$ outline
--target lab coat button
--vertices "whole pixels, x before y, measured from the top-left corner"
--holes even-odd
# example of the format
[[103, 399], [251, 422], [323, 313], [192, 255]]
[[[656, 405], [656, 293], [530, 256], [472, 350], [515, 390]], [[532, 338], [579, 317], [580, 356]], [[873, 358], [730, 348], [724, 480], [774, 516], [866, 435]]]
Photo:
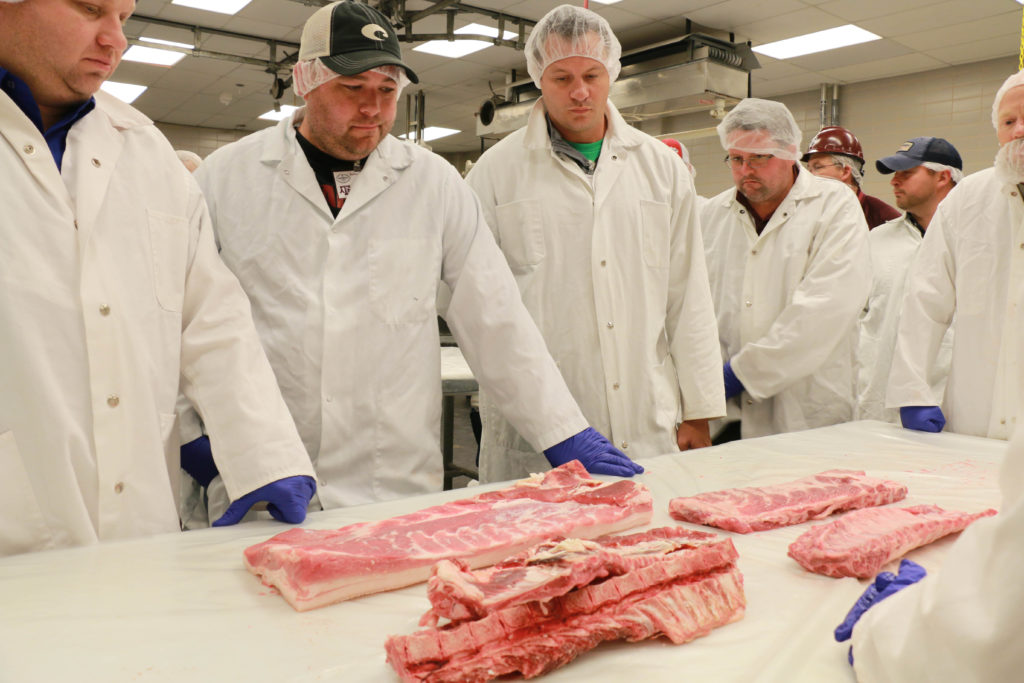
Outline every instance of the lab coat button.
[[628, 449], [628, 443], [624, 441], [621, 443], [621, 447], [623, 450]]
[[751, 307], [752, 305], [752, 301], [748, 300], [745, 301], [745, 306], [747, 307]]
[[607, 262], [603, 259], [600, 261], [600, 265], [603, 267], [605, 267]]
[[328, 403], [332, 403], [333, 401], [333, 397], [331, 396], [327, 396], [326, 395], [325, 400]]
[[34, 154], [35, 149], [33, 145], [31, 144], [27, 144], [23, 147], [23, 151], [27, 154], [30, 155]]
[[123, 482], [117, 482], [114, 487], [114, 489], [115, 493], [120, 494], [124, 491], [124, 486]]
[[1000, 420], [1000, 424], [1003, 425], [1007, 424], [1006, 423], [1006, 419], [1005, 418], [1001, 418]]
[[110, 307], [106, 304], [101, 304], [98, 309], [100, 314], [103, 316], [108, 316], [110, 312]]
[[758, 249], [755, 248], [751, 250], [751, 253], [755, 255], [758, 253]]
[[752, 405], [753, 403], [752, 399], [748, 398], [746, 401], [747, 406], [748, 405]]
[[99, 168], [101, 165], [100, 159], [94, 158], [91, 161], [91, 162], [93, 166]]
[[119, 404], [119, 398], [116, 394], [112, 394], [107, 398], [107, 402], [110, 407], [117, 407]]
[[607, 326], [609, 329], [614, 328], [614, 322], [609, 321], [607, 324]]
[[613, 388], [614, 390], [618, 390], [620, 388], [620, 384], [618, 382], [614, 382], [616, 383], [613, 383]]

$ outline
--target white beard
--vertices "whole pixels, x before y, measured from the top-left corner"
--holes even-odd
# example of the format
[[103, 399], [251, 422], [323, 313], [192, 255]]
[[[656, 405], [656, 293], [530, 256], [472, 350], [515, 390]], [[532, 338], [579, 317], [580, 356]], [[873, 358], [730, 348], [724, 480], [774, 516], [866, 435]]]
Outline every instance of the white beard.
[[997, 153], [995, 161], [995, 168], [997, 176], [1003, 181], [1015, 185], [1024, 182], [1024, 139], [1016, 139], [1001, 146]]

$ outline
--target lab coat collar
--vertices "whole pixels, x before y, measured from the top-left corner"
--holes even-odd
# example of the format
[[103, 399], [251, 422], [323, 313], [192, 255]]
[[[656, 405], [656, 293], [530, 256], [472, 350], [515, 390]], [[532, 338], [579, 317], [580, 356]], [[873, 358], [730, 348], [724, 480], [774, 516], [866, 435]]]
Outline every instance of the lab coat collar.
[[[268, 137], [260, 158], [262, 164], [277, 165], [284, 178], [285, 182], [319, 209], [330, 215], [330, 210], [324, 200], [313, 171], [296, 139], [295, 128], [305, 115], [305, 107], [297, 110], [276, 125], [276, 134]], [[389, 134], [384, 137], [380, 143], [369, 155], [358, 182], [336, 218], [332, 218], [332, 222], [340, 220], [357, 210], [375, 196], [393, 184], [402, 171], [412, 164], [414, 151], [411, 143], [401, 142]]]

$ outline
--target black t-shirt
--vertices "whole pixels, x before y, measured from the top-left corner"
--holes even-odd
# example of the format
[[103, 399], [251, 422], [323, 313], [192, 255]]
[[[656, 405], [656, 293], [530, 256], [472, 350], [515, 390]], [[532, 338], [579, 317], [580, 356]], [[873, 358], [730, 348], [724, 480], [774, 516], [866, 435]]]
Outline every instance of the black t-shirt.
[[303, 137], [296, 128], [296, 138], [314, 172], [315, 176], [333, 216], [337, 217], [351, 189], [351, 185], [363, 166], [366, 158], [356, 161], [349, 161], [336, 158], [324, 152]]

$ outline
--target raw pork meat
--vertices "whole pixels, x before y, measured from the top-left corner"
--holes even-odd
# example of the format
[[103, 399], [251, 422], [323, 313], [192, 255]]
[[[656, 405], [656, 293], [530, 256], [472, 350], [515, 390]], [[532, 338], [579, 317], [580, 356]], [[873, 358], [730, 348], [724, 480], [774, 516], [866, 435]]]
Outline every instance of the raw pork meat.
[[963, 529], [979, 518], [996, 514], [994, 508], [975, 514], [956, 511], [946, 511], [934, 505], [922, 505], [903, 508], [877, 508], [854, 511], [826, 524], [815, 526], [797, 538], [789, 547], [788, 554], [807, 570], [833, 577], [850, 577], [867, 578], [874, 577], [887, 562], [901, 557], [911, 550]]
[[869, 477], [862, 471], [836, 469], [786, 483], [769, 486], [728, 489], [672, 499], [668, 506], [673, 519], [712, 526], [740, 533], [765, 530], [823, 518], [836, 512], [891, 503], [903, 499], [907, 492], [907, 487], [901, 483]]
[[269, 586], [274, 586], [296, 610], [303, 611], [366, 594], [398, 588], [427, 580], [432, 566], [442, 559], [459, 558], [473, 568], [490, 565], [543, 540], [571, 535], [590, 538], [648, 523], [652, 515], [652, 498], [646, 486], [627, 479], [606, 483], [594, 480], [576, 460], [554, 469], [517, 482], [513, 486], [381, 521], [356, 524], [333, 530], [290, 529], [244, 551], [246, 567]]
[[430, 628], [405, 636], [391, 636], [386, 643], [387, 658], [404, 681], [431, 683], [478, 683], [517, 671], [529, 679], [559, 667], [606, 640], [636, 641], [664, 634], [677, 645], [707, 634], [710, 630], [742, 618], [745, 608], [742, 577], [735, 565], [737, 554], [731, 541], [700, 532], [666, 528], [615, 538], [542, 544], [492, 569], [471, 572], [453, 563], [437, 569], [427, 592], [434, 607], [424, 619], [434, 622], [439, 614], [474, 615], [439, 628]]

